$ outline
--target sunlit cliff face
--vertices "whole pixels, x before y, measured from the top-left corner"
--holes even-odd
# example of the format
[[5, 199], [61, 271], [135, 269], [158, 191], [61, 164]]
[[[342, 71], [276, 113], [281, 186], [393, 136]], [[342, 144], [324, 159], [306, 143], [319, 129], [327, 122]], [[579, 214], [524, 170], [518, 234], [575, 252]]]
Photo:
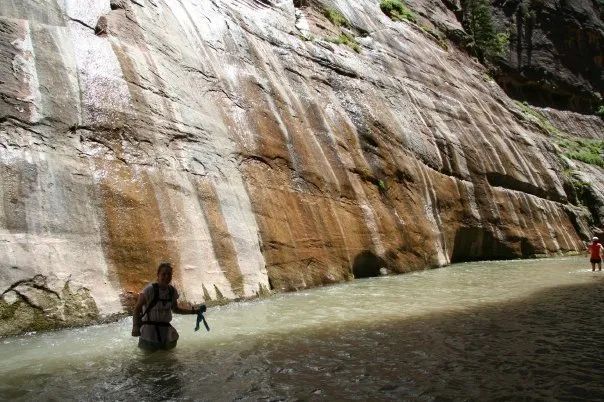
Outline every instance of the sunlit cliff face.
[[[330, 2], [350, 21], [350, 28], [336, 27], [321, 14], [320, 5], [285, 1], [140, 1], [70, 0], [62, 2], [49, 1], [20, 6], [13, 2], [0, 5], [0, 243], [1, 334], [85, 323], [125, 311], [138, 291], [153, 278], [159, 261], [171, 261], [182, 299], [193, 302], [252, 297], [270, 290], [287, 291], [387, 272], [403, 272], [472, 259], [511, 258], [583, 250], [581, 239], [589, 234], [589, 212], [569, 203], [568, 169], [581, 170], [595, 186], [603, 187], [601, 169], [591, 170], [561, 159], [552, 141], [485, 74], [481, 66], [453, 46], [444, 46], [416, 24], [390, 21], [373, 0]], [[564, 129], [604, 136], [601, 121], [570, 114]], [[430, 18], [460, 28], [452, 14], [443, 8], [432, 12]], [[358, 43], [358, 51], [327, 41], [345, 32]]]

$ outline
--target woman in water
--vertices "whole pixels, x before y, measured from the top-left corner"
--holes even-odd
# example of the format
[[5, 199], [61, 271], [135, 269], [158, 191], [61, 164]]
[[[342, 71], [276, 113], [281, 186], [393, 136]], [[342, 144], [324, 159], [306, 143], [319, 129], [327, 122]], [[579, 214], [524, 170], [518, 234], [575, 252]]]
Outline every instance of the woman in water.
[[596, 263], [598, 266], [598, 270], [601, 271], [602, 267], [602, 257], [604, 253], [604, 247], [599, 242], [598, 237], [592, 237], [592, 243], [588, 245], [587, 249], [590, 254], [590, 262], [592, 267], [592, 271], [596, 271], [595, 270]]
[[146, 350], [171, 349], [175, 347], [179, 336], [175, 328], [171, 326], [172, 312], [180, 314], [197, 314], [197, 309], [183, 309], [178, 306], [177, 302], [179, 295], [176, 289], [170, 285], [173, 270], [170, 263], [162, 262], [157, 269], [157, 282], [147, 285], [140, 294], [134, 310], [132, 336], [139, 337], [139, 347]]

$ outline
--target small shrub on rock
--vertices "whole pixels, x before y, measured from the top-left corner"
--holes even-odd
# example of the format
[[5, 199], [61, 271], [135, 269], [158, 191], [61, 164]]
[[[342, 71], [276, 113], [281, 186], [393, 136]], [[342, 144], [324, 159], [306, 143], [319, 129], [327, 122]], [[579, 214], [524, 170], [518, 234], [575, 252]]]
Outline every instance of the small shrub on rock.
[[596, 139], [570, 138], [564, 138], [558, 141], [558, 145], [564, 149], [564, 155], [571, 159], [577, 160], [589, 164], [599, 166], [604, 168], [604, 141]]
[[327, 38], [325, 39], [328, 41], [332, 43], [341, 44], [345, 45], [349, 47], [353, 50], [358, 53], [360, 53], [360, 46], [358, 42], [357, 42], [355, 38], [345, 33], [343, 33], [337, 37]]
[[323, 14], [330, 22], [336, 26], [341, 27], [350, 27], [350, 23], [344, 15], [337, 10], [333, 8], [327, 8], [323, 10]]
[[391, 19], [400, 21], [405, 20], [410, 21], [415, 23], [417, 19], [415, 15], [406, 5], [403, 1], [399, 0], [381, 0], [380, 5], [381, 10]]

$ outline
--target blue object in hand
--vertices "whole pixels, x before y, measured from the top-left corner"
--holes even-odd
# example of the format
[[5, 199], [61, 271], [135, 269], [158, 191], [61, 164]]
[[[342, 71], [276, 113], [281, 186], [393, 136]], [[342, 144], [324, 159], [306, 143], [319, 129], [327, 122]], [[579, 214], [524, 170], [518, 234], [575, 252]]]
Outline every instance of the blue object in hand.
[[200, 327], [200, 322], [204, 322], [203, 323], [207, 331], [210, 331], [209, 325], [207, 323], [203, 314], [207, 309], [205, 304], [202, 304], [199, 308], [198, 312], [197, 313], [197, 318], [196, 325], [194, 331], [198, 331]]

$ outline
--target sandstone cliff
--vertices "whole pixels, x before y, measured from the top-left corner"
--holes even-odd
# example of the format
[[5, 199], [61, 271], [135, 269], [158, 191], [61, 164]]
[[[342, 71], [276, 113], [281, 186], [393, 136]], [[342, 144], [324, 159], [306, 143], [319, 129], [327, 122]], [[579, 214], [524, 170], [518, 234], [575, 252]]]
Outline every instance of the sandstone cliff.
[[[174, 280], [185, 300], [195, 302], [253, 297], [271, 290], [287, 291], [389, 272], [398, 273], [472, 259], [515, 258], [578, 251], [603, 217], [604, 169], [565, 157], [558, 141], [581, 136], [604, 140], [604, 126], [599, 118], [548, 109], [539, 111], [511, 100], [478, 62], [442, 38], [437, 27], [462, 30], [453, 13], [442, 4], [409, 2], [420, 15], [417, 23], [389, 20], [375, 0], [290, 1], [248, 0], [49, 0], [0, 3], [0, 334], [89, 323], [127, 311], [136, 292], [155, 275], [155, 266], [164, 259], [176, 265]], [[345, 17], [345, 23], [330, 21], [325, 10], [335, 9]]]

